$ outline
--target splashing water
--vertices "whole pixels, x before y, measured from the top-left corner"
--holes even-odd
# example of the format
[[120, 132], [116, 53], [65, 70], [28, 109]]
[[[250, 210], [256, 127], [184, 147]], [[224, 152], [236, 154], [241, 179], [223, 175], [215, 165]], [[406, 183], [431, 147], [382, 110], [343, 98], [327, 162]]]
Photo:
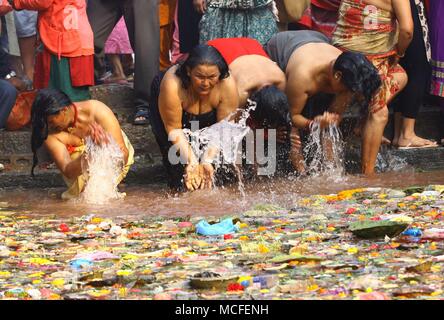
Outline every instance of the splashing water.
[[238, 122], [237, 123], [232, 120], [228, 120], [235, 114], [231, 114], [226, 118], [208, 127], [198, 130], [183, 129], [184, 134], [188, 139], [195, 155], [201, 160], [205, 152], [210, 148], [216, 148], [220, 151], [214, 162], [216, 170], [223, 165], [233, 165], [238, 179], [240, 193], [244, 196], [245, 194], [240, 170], [237, 165], [237, 161], [239, 154], [239, 147], [244, 138], [250, 130], [246, 123], [251, 111], [255, 109], [257, 104], [254, 101], [248, 100], [247, 108], [240, 110], [241, 114]]
[[90, 137], [86, 137], [86, 148], [85, 152], [87, 156], [87, 170], [89, 177], [85, 188], [80, 197], [81, 201], [92, 204], [105, 204], [111, 200], [123, 198], [124, 194], [118, 192], [117, 186], [119, 177], [121, 173], [124, 161], [122, 151], [114, 139], [108, 134], [109, 143], [100, 145], [95, 144]]
[[334, 178], [339, 178], [343, 177], [345, 173], [344, 160], [344, 144], [341, 133], [338, 127], [334, 125], [321, 129], [319, 123], [315, 122], [311, 125], [310, 133], [307, 143], [303, 150], [304, 154], [308, 156], [311, 160], [307, 167], [307, 172], [312, 176], [318, 176], [321, 174], [324, 176]]
[[380, 152], [378, 153], [375, 167], [378, 171], [382, 172], [393, 171], [399, 171], [405, 169], [408, 165], [407, 160], [396, 155], [389, 149], [385, 146], [381, 146]]

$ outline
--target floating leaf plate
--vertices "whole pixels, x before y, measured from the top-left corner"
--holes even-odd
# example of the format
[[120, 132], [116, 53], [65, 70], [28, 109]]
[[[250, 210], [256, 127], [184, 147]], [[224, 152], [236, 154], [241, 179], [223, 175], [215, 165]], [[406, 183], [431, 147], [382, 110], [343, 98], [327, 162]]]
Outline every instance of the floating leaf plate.
[[386, 235], [391, 238], [397, 236], [407, 228], [409, 224], [408, 223], [391, 221], [387, 220], [380, 221], [361, 221], [350, 224], [349, 229], [354, 235], [360, 238], [368, 239], [372, 239], [381, 238], [385, 237]]

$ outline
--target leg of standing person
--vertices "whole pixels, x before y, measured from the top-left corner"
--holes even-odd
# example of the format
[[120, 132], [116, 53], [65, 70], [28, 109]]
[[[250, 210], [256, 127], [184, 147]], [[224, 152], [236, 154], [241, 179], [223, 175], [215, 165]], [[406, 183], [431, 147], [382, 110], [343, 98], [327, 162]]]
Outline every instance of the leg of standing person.
[[159, 71], [160, 33], [158, 8], [159, 0], [133, 0], [125, 2], [124, 14], [130, 40], [132, 46], [135, 54], [135, 70], [134, 81], [135, 109], [134, 124], [148, 124], [148, 108], [150, 97], [150, 86], [152, 81]]
[[406, 73], [402, 71], [390, 74], [394, 83], [397, 83], [397, 91], [393, 94], [388, 96], [385, 100], [385, 106], [376, 112], [370, 112], [364, 125], [362, 136], [361, 161], [362, 173], [367, 174], [373, 174], [375, 168], [377, 157], [381, 143], [385, 127], [388, 121], [389, 112], [387, 106], [404, 88], [407, 83], [407, 77]]
[[123, 14], [122, 5], [122, 1], [116, 0], [93, 0], [88, 2], [87, 12], [89, 21], [94, 35], [94, 44], [95, 54], [94, 58], [95, 74], [95, 78], [98, 79], [105, 73], [104, 56], [104, 49], [105, 43], [117, 23]]
[[9, 82], [4, 80], [0, 80], [0, 102], [1, 100], [0, 109], [0, 129], [5, 127], [6, 123], [6, 122], [13, 107], [15, 103], [17, 95], [17, 90]]
[[34, 76], [35, 50], [37, 39], [37, 17], [38, 13], [35, 11], [21, 10], [23, 11], [14, 11], [14, 15], [17, 35], [24, 75], [28, 85], [28, 89], [31, 90], [32, 88], [32, 81]]
[[33, 80], [34, 72], [34, 66], [35, 48], [37, 39], [36, 35], [28, 37], [18, 39], [21, 53], [21, 57], [24, 71], [24, 73], [29, 80]]
[[176, 5], [176, 0], [161, 0], [159, 4], [159, 14], [160, 36], [160, 50], [159, 67], [162, 72], [171, 66], [171, 58], [170, 51], [172, 47], [173, 39], [173, 35], [174, 21]]
[[438, 145], [434, 142], [417, 136], [414, 129], [419, 110], [423, 103], [426, 90], [430, 76], [430, 67], [427, 56], [421, 23], [415, 2], [410, 0], [414, 24], [414, 33], [412, 41], [409, 46], [404, 57], [400, 62], [401, 66], [406, 70], [408, 77], [408, 82], [405, 88], [394, 102], [395, 120], [395, 133], [393, 141], [394, 146], [403, 148], [408, 147], [432, 147]]
[[107, 56], [111, 64], [113, 69], [113, 73], [111, 77], [111, 78], [105, 80], [105, 82], [115, 82], [122, 83], [126, 82], [126, 77], [121, 61], [120, 55], [118, 54], [107, 54]]
[[127, 80], [133, 78], [134, 68], [134, 63], [133, 59], [132, 54], [123, 54], [121, 57], [121, 62], [123, 67], [124, 73], [127, 77]]

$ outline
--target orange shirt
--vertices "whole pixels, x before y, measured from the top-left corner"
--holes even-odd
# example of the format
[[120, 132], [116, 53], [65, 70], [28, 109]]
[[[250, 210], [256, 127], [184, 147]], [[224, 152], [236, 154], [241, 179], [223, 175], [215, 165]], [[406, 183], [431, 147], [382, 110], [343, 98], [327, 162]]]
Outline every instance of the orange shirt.
[[94, 55], [94, 46], [93, 33], [86, 14], [86, 4], [85, 0], [14, 0], [14, 4], [17, 9], [22, 9], [35, 10], [39, 12], [38, 21], [39, 34], [45, 47], [52, 53], [59, 57], [77, 57], [90, 55]]

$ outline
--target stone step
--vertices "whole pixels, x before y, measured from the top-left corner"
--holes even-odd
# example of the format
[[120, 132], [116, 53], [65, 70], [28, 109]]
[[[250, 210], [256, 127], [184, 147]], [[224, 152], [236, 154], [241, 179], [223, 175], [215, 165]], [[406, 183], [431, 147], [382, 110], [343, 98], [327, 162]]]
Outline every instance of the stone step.
[[[91, 88], [92, 97], [103, 102], [109, 106], [116, 115], [123, 129], [133, 144], [136, 154], [135, 164], [128, 175], [127, 180], [132, 183], [148, 183], [156, 181], [156, 177], [161, 177], [164, 173], [161, 163], [161, 157], [158, 146], [152, 133], [150, 126], [135, 126], [131, 124], [133, 113], [133, 90], [131, 85], [124, 85], [112, 84], [96, 86]], [[0, 173], [0, 187], [15, 185], [28, 186], [64, 185], [56, 170], [47, 170], [38, 168], [36, 178], [29, 180], [29, 174], [32, 163], [32, 154], [30, 144], [31, 133], [29, 128], [14, 132], [0, 131], [0, 163], [4, 164], [6, 169]], [[404, 158], [409, 165], [422, 170], [444, 169], [444, 147], [432, 149], [390, 150], [390, 155]], [[422, 107], [417, 120], [416, 131], [418, 135], [428, 138], [438, 140], [441, 136], [441, 128], [444, 122], [441, 113], [441, 109], [428, 105]], [[360, 163], [359, 148], [359, 141], [348, 144], [346, 155], [346, 166], [348, 172], [359, 172]], [[344, 115], [344, 120], [341, 126], [345, 138], [349, 137], [358, 119], [358, 114], [349, 112]], [[391, 114], [389, 123], [385, 131], [385, 136], [390, 139], [393, 137], [393, 114]], [[49, 156], [43, 151], [39, 151], [39, 161], [49, 161]]]
[[[30, 168], [18, 170], [0, 172], [0, 189], [4, 188], [6, 189], [22, 187], [23, 188], [37, 188], [60, 187], [66, 187], [62, 177], [57, 169], [52, 168], [48, 169], [37, 168], [35, 171], [35, 176], [31, 177], [30, 172]], [[135, 164], [131, 168], [126, 177], [122, 183], [134, 185], [158, 184], [164, 182], [166, 173], [162, 165], [158, 164], [154, 164], [140, 159], [137, 159]]]

